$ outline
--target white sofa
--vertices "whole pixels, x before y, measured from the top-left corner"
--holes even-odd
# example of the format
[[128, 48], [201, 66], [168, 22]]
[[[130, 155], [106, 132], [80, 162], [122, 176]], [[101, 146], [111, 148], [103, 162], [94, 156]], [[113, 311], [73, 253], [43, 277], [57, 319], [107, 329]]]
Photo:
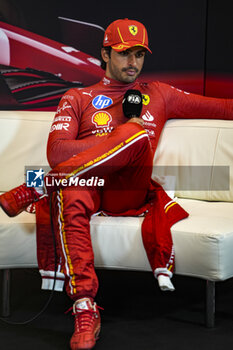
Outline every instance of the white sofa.
[[[175, 175], [176, 179], [175, 195], [178, 201], [190, 214], [189, 218], [179, 222], [172, 227], [172, 233], [175, 250], [175, 274], [190, 276], [201, 278], [207, 280], [206, 313], [206, 324], [209, 328], [214, 326], [214, 306], [215, 282], [225, 280], [233, 276], [233, 173], [233, 122], [220, 120], [170, 120], [165, 126], [155, 157], [155, 164], [154, 175], [167, 184], [172, 183]], [[31, 167], [36, 166], [47, 166], [46, 155], [46, 146], [47, 138], [54, 112], [6, 111], [0, 111], [0, 164], [1, 168], [0, 191], [4, 192], [20, 184], [25, 181], [25, 166]], [[95, 256], [95, 265], [102, 268], [117, 269], [151, 271], [143, 246], [141, 236], [141, 225], [143, 218], [127, 217], [94, 217], [91, 221], [91, 232]], [[0, 208], [0, 269], [4, 269], [3, 278], [3, 292], [4, 298], [3, 313], [5, 317], [9, 312], [9, 271], [13, 268], [37, 268], [35, 224], [35, 215], [24, 212], [15, 218], [9, 218]]]

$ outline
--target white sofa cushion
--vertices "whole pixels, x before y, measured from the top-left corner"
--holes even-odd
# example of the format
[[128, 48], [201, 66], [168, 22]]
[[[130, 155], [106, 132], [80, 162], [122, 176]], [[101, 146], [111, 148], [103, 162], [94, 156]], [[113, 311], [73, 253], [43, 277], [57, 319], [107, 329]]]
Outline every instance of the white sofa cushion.
[[177, 223], [172, 227], [172, 234], [175, 248], [176, 264], [176, 271], [178, 274], [204, 278], [215, 281], [220, 280], [224, 280], [233, 276], [233, 256], [232, 252], [233, 242], [233, 203], [227, 202], [213, 202], [185, 199], [178, 199], [178, 203], [191, 215], [187, 218]]
[[[175, 250], [176, 263], [175, 273], [217, 281], [224, 280], [233, 276], [233, 256], [232, 252], [233, 240], [233, 203], [208, 202], [204, 201], [183, 199], [177, 201], [190, 213], [190, 217], [175, 224], [172, 228], [172, 233]], [[151, 271], [143, 245], [141, 235], [141, 225], [143, 218], [139, 217], [93, 217], [91, 221], [91, 233], [95, 258], [95, 267], [104, 268]], [[35, 215], [24, 212], [14, 218], [9, 218], [4, 212], [0, 210], [0, 268], [31, 267], [37, 266], [36, 251]]]
[[154, 162], [156, 166], [154, 169], [154, 175], [164, 176], [168, 175], [176, 177], [176, 187], [175, 194], [177, 197], [219, 201], [233, 201], [233, 121], [217, 120], [169, 120], [164, 129], [155, 155]]

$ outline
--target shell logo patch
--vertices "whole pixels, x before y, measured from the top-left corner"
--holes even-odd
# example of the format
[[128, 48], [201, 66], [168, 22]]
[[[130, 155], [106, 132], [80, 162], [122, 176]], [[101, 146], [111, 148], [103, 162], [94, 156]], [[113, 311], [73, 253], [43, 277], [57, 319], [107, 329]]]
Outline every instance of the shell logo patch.
[[104, 112], [100, 111], [101, 112], [96, 112], [92, 117], [92, 121], [98, 129], [98, 127], [105, 127], [109, 126], [110, 122], [112, 121], [112, 117], [111, 116], [108, 112]]
[[129, 28], [130, 33], [134, 36], [137, 35], [138, 31], [138, 30], [137, 26], [133, 25], [130, 25]]
[[149, 95], [147, 95], [143, 94], [142, 97], [143, 106], [144, 105], [148, 105], [150, 103], [150, 99]]

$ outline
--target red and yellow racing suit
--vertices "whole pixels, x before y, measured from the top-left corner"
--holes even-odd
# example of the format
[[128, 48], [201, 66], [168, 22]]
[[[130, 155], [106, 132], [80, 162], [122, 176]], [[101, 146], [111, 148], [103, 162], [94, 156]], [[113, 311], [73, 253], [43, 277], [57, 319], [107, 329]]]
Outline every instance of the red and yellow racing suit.
[[[53, 170], [45, 177], [47, 191], [53, 193], [53, 220], [57, 238], [61, 269], [58, 274], [58, 279], [66, 278], [66, 289], [69, 296], [75, 300], [84, 296], [94, 298], [98, 289], [98, 281], [94, 268], [94, 257], [90, 235], [90, 218], [96, 212], [101, 211], [113, 215], [137, 215], [147, 212], [142, 227], [143, 241], [152, 270], [171, 276], [174, 269], [174, 255], [170, 229], [171, 225], [188, 215], [177, 203], [171, 200], [157, 183], [151, 180], [153, 157], [165, 122], [172, 118], [214, 118], [233, 119], [233, 100], [209, 98], [185, 92], [160, 82], [142, 83], [137, 81], [130, 84], [121, 83], [105, 77], [99, 83], [87, 88], [70, 90], [61, 98], [50, 132], [47, 149], [48, 161]], [[47, 198], [37, 203], [38, 249], [38, 261], [42, 276], [45, 280], [54, 276], [46, 270], [53, 270], [53, 251], [49, 242], [48, 221]], [[122, 110], [122, 100], [127, 89], [138, 89], [143, 95], [143, 106], [141, 117], [144, 121], [144, 127], [136, 123], [129, 123]], [[90, 187], [87, 182], [80, 186], [75, 186], [75, 179], [96, 180]], [[99, 179], [104, 180], [104, 186], [98, 186]], [[73, 186], [64, 186], [71, 180]]]

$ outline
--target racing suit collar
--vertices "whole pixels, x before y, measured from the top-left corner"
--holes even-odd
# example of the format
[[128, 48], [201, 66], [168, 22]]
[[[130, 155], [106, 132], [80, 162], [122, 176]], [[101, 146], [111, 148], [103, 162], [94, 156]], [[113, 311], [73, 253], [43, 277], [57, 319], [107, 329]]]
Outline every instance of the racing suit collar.
[[129, 89], [133, 89], [135, 86], [137, 82], [137, 78], [134, 82], [130, 83], [124, 83], [117, 80], [112, 79], [105, 76], [104, 76], [101, 81], [104, 86], [118, 89], [125, 90], [125, 91]]

